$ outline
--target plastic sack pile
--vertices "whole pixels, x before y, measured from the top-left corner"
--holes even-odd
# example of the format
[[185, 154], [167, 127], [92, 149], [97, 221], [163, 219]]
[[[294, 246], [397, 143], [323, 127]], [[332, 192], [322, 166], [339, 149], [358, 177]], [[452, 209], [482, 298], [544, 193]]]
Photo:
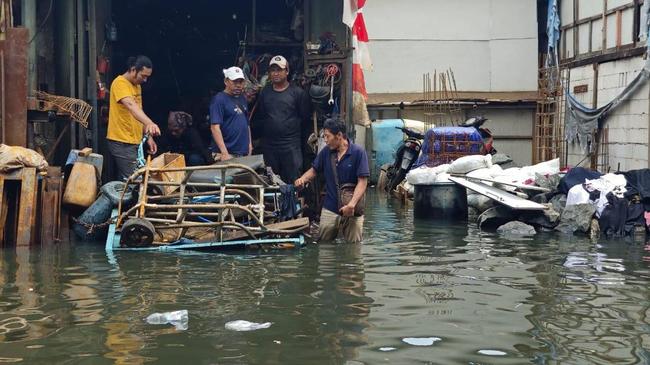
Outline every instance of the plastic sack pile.
[[34, 167], [40, 170], [47, 170], [48, 164], [44, 157], [31, 149], [15, 146], [9, 146], [4, 144], [0, 144], [0, 172], [5, 173], [24, 167]]

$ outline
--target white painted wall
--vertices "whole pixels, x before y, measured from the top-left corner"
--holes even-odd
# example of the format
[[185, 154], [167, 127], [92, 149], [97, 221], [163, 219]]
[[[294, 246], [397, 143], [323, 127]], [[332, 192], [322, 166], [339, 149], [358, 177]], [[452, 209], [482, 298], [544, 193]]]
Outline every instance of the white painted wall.
[[369, 46], [375, 70], [366, 72], [366, 85], [369, 93], [422, 92], [422, 77], [424, 73], [452, 68], [456, 76], [457, 88], [461, 91], [529, 91], [537, 89], [537, 37], [536, 0], [375, 0], [367, 2], [363, 10], [370, 38]]
[[[535, 112], [534, 108], [491, 108], [487, 107], [483, 108], [479, 107], [477, 110], [468, 112], [468, 116], [475, 115], [482, 115], [489, 119], [484, 126], [491, 131], [495, 139], [494, 146], [498, 152], [506, 154], [513, 158], [514, 162], [521, 166], [532, 164], [532, 129]], [[509, 139], [506, 137], [526, 137], [517, 139]]]
[[[650, 167], [650, 162], [648, 158], [648, 145], [650, 141], [649, 128], [650, 120], [649, 116], [650, 108], [650, 88], [647, 82], [628, 100], [623, 103], [608, 116], [606, 126], [609, 130], [609, 166], [613, 172], [619, 167], [623, 171]], [[599, 107], [610, 101], [623, 90], [626, 85], [635, 77], [642, 68], [645, 62], [641, 56], [599, 64], [597, 99]], [[584, 104], [592, 107], [593, 95], [593, 69], [591, 65], [570, 70], [570, 90], [573, 90], [573, 86], [588, 83], [590, 92], [576, 95]], [[570, 146], [568, 159], [569, 165], [574, 165], [584, 158], [585, 153], [577, 146]]]

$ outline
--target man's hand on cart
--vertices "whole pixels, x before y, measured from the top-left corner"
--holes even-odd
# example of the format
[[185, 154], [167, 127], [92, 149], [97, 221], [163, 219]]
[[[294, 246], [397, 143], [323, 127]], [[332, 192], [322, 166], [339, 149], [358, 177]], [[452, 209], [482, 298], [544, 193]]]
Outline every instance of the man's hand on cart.
[[149, 136], [147, 140], [147, 144], [149, 148], [148, 153], [152, 155], [155, 155], [157, 152], [157, 145], [153, 137]]

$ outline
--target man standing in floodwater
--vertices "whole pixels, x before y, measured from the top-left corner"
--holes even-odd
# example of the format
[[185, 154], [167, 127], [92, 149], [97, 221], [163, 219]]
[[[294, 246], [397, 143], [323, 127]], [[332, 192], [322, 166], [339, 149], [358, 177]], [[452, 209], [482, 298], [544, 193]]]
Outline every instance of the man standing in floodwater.
[[[311, 168], [295, 181], [294, 185], [300, 188], [320, 174], [324, 174], [326, 191], [320, 221], [319, 241], [334, 241], [341, 232], [346, 241], [353, 243], [359, 243], [362, 239], [364, 214], [355, 214], [359, 205], [363, 204], [362, 199], [367, 188], [369, 173], [368, 157], [365, 150], [360, 146], [351, 142], [347, 137], [345, 123], [338, 119], [329, 119], [324, 122], [323, 131], [325, 142], [328, 147], [319, 152]], [[341, 204], [340, 187], [346, 184], [354, 184], [354, 191], [350, 200], [345, 204]]]

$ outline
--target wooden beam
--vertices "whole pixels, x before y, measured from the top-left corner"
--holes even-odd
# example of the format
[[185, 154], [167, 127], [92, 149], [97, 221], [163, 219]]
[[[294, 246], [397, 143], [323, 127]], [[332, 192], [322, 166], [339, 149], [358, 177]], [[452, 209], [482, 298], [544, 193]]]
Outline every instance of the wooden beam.
[[34, 233], [35, 229], [37, 206], [36, 207], [37, 187], [38, 183], [36, 169], [26, 167], [22, 169], [22, 176], [18, 220], [18, 224], [16, 246], [27, 246], [33, 243], [35, 237]]
[[573, 26], [573, 55], [575, 58], [578, 54], [578, 46], [579, 48], [578, 42], [579, 38], [578, 35], [578, 26], [577, 26], [579, 7], [579, 2], [578, 0], [574, 0]]
[[602, 34], [602, 42], [601, 53], [604, 53], [607, 48], [607, 0], [603, 0], [603, 6], [602, 19], [603, 23]]
[[616, 7], [609, 10], [606, 9], [606, 2], [605, 7], [602, 14], [599, 14], [584, 18], [580, 19], [576, 19], [573, 23], [561, 26], [560, 30], [564, 30], [576, 27], [580, 25], [585, 24], [592, 21], [597, 20], [603, 17], [616, 13], [620, 11], [624, 11], [634, 7], [634, 4], [627, 4]]
[[631, 44], [629, 45], [621, 46], [619, 50], [611, 50], [605, 53], [596, 52], [593, 54], [586, 55], [576, 58], [576, 57], [564, 60], [564, 61], [561, 65], [562, 68], [573, 68], [595, 63], [602, 63], [619, 59], [642, 55], [646, 52], [646, 46], [635, 47]]
[[62, 176], [60, 167], [48, 167], [47, 175], [43, 180], [41, 185], [40, 206], [40, 221], [38, 225], [40, 229], [40, 243], [44, 245], [53, 243], [59, 240], [59, 232], [61, 208], [62, 188]]
[[618, 49], [621, 47], [622, 43], [622, 13], [623, 12], [619, 11], [616, 14], [616, 48]]
[[0, 227], [2, 227], [0, 230], [0, 248], [4, 245], [5, 230], [6, 226], [7, 210], [5, 207], [4, 196], [4, 176], [0, 174]]

